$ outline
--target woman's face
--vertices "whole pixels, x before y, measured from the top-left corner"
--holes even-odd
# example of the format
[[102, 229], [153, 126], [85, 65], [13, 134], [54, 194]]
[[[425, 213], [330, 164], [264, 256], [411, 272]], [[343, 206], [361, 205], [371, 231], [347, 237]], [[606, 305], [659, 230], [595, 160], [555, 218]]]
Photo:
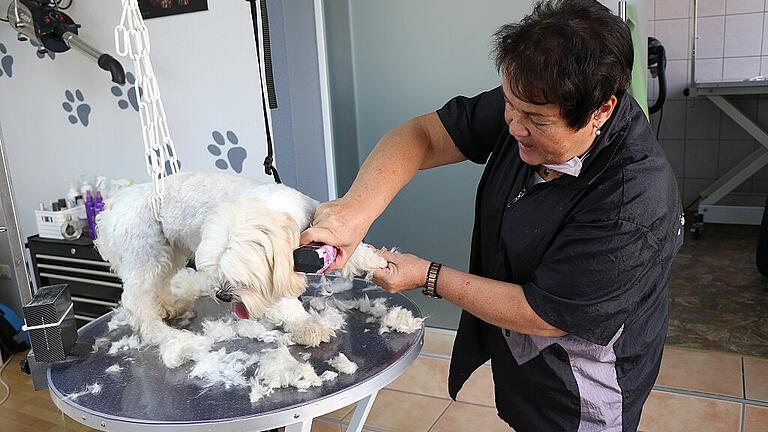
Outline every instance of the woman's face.
[[552, 164], [563, 163], [586, 152], [596, 137], [595, 126], [603, 124], [611, 114], [613, 104], [605, 114], [602, 106], [586, 126], [578, 130], [571, 129], [560, 115], [560, 107], [554, 104], [537, 105], [524, 102], [515, 97], [504, 78], [503, 83], [503, 91], [505, 99], [505, 119], [510, 134], [517, 139], [521, 159], [529, 165]]

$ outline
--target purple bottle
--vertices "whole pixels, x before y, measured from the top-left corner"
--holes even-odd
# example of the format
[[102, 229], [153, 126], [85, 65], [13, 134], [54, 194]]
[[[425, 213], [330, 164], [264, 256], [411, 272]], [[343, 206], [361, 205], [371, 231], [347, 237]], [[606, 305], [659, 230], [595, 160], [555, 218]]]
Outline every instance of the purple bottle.
[[94, 204], [94, 216], [99, 214], [100, 212], [104, 210], [104, 202], [101, 194], [98, 190], [95, 195]]
[[89, 235], [92, 240], [96, 240], [95, 221], [95, 215], [96, 215], [94, 206], [95, 202], [90, 190], [85, 193], [86, 195], [85, 205], [87, 221], [89, 231]]

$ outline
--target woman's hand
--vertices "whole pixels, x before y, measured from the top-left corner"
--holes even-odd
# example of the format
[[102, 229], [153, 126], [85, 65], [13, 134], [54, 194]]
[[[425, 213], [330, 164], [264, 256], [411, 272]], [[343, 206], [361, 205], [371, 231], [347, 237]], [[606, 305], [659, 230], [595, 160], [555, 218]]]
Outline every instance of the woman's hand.
[[300, 244], [307, 244], [313, 242], [317, 242], [334, 246], [339, 249], [339, 254], [328, 270], [336, 270], [344, 266], [367, 232], [372, 222], [367, 220], [364, 215], [364, 211], [352, 202], [344, 198], [320, 204], [317, 208], [313, 219], [309, 228], [302, 233], [300, 239]]
[[377, 253], [388, 261], [388, 265], [386, 268], [374, 270], [373, 275], [373, 280], [375, 283], [391, 293], [396, 293], [406, 291], [423, 286], [425, 282], [428, 269], [430, 265], [430, 261], [425, 260], [417, 256], [409, 254], [394, 253], [383, 249]]

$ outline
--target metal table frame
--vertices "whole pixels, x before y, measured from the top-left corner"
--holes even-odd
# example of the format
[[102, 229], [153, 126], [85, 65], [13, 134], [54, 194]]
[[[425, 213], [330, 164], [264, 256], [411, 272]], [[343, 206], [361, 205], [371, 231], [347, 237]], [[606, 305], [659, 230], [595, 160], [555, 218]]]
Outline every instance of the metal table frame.
[[706, 97], [737, 124], [741, 127], [762, 146], [722, 176], [709, 187], [699, 193], [700, 201], [698, 208], [699, 221], [695, 227], [696, 232], [700, 231], [704, 222], [760, 225], [764, 209], [764, 195], [756, 194], [740, 194], [742, 198], [754, 198], [759, 197], [753, 205], [733, 205], [737, 203], [719, 203], [737, 187], [768, 164], [768, 133], [726, 99], [726, 96], [737, 95], [753, 95], [768, 94], [768, 81], [697, 82], [695, 76], [696, 54], [698, 38], [698, 0], [694, 0], [694, 12], [692, 50], [692, 57], [690, 71], [691, 95]]
[[361, 432], [379, 391], [396, 379], [416, 360], [420, 352], [419, 345], [415, 345], [404, 358], [402, 358], [383, 373], [345, 392], [299, 407], [267, 414], [263, 416], [211, 423], [169, 424], [139, 424], [126, 420], [120, 421], [103, 417], [98, 413], [76, 407], [65, 402], [66, 397], [53, 389], [50, 389], [51, 400], [66, 415], [84, 425], [98, 430], [114, 432], [150, 432], [180, 430], [187, 432], [251, 432], [264, 431], [285, 426], [285, 432], [310, 432], [314, 419], [345, 407], [353, 403], [357, 403], [354, 413], [346, 430], [350, 432]]

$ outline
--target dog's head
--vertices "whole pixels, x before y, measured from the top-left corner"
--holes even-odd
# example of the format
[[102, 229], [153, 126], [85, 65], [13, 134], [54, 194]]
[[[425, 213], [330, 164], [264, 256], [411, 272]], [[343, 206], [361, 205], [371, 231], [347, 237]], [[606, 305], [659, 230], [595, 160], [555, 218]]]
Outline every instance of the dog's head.
[[307, 287], [306, 277], [294, 271], [293, 251], [299, 244], [299, 227], [289, 214], [269, 209], [262, 200], [255, 198], [244, 198], [233, 202], [225, 202], [218, 205], [207, 218], [201, 233], [201, 242], [195, 254], [195, 262], [198, 270], [208, 273], [217, 285], [213, 291], [219, 299], [234, 302], [236, 314], [241, 318], [257, 317], [281, 298], [299, 296]]

